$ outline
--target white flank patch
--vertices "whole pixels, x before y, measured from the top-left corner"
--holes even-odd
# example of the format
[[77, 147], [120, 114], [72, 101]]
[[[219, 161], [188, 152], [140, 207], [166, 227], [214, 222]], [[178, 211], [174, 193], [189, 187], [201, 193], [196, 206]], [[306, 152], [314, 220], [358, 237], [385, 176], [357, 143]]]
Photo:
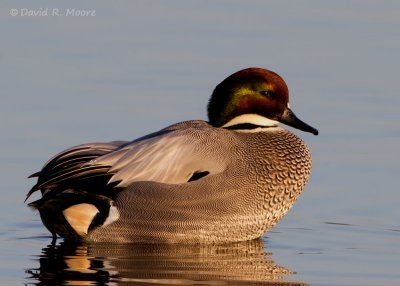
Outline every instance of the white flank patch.
[[242, 114], [232, 119], [224, 125], [221, 127], [228, 127], [240, 124], [251, 124], [259, 126], [270, 127], [277, 126], [279, 122], [274, 120], [269, 119], [263, 116], [256, 114]]
[[74, 230], [80, 235], [86, 235], [89, 227], [94, 218], [99, 211], [94, 205], [85, 203], [74, 205], [64, 210], [63, 214], [65, 218]]
[[105, 221], [104, 220], [103, 226], [106, 226], [110, 224], [119, 219], [120, 215], [118, 210], [115, 206], [111, 206], [109, 210], [109, 214]]

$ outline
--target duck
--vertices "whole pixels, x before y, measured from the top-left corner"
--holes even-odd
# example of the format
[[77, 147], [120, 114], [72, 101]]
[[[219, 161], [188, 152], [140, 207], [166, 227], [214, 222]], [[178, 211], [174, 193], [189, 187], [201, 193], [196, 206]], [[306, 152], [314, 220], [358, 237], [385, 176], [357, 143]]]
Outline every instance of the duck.
[[318, 136], [318, 130], [300, 120], [290, 108], [288, 87], [283, 79], [277, 73], [263, 68], [251, 67], [233, 73], [215, 87], [207, 106], [208, 120], [190, 120], [177, 123], [132, 141], [97, 142], [78, 145], [58, 153], [47, 162], [40, 171], [30, 175], [38, 179], [27, 195], [25, 201], [34, 193], [40, 190], [41, 198], [27, 205], [38, 211], [43, 224], [50, 232], [54, 240], [61, 237], [67, 240], [114, 243], [154, 243], [219, 244], [251, 240], [259, 238], [279, 221], [293, 205], [305, 187], [311, 172], [312, 161], [310, 152], [305, 142], [288, 129], [281, 127], [280, 123]]

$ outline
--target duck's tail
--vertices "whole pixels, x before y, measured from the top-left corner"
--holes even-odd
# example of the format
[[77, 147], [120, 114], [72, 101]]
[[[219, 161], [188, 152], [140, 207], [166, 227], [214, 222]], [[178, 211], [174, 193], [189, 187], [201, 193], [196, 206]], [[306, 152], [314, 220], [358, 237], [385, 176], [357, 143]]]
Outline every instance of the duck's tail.
[[38, 210], [44, 225], [53, 235], [57, 234], [67, 239], [78, 240], [85, 239], [91, 229], [112, 223], [119, 218], [119, 213], [113, 200], [105, 196], [94, 194], [81, 190], [68, 189], [53, 195], [51, 194], [45, 195], [40, 199], [28, 204], [28, 206]]
[[101, 143], [95, 143], [80, 145], [66, 150], [56, 155], [47, 162], [41, 171], [34, 173], [29, 177], [38, 177], [38, 181], [31, 189], [28, 193], [25, 201], [35, 192], [40, 190], [42, 194], [42, 198], [36, 201], [29, 203], [28, 206], [39, 211], [42, 221], [47, 228], [53, 235], [54, 238], [57, 234], [65, 238], [74, 239], [80, 239], [85, 237], [92, 228], [111, 222], [116, 218], [118, 213], [114, 205], [113, 199], [118, 192], [118, 188], [113, 188], [117, 183], [108, 183], [112, 175], [109, 171], [110, 166], [99, 165], [93, 166], [85, 164], [93, 160], [117, 149], [127, 142], [119, 142]]

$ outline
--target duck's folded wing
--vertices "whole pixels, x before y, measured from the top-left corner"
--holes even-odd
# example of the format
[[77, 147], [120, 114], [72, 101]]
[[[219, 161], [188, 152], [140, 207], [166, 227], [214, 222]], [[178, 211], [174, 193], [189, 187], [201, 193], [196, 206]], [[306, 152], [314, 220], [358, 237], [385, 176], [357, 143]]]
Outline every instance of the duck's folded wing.
[[114, 142], [100, 143], [89, 143], [76, 146], [68, 149], [59, 153], [46, 162], [42, 170], [31, 175], [28, 177], [38, 177], [38, 181], [31, 189], [28, 193], [26, 200], [33, 193], [38, 190], [50, 189], [53, 187], [58, 185], [63, 182], [72, 180], [74, 178], [92, 176], [101, 173], [107, 173], [108, 169], [102, 170], [99, 168], [82, 168], [83, 164], [93, 159], [109, 153], [128, 143], [125, 141], [112, 141]]
[[220, 156], [219, 148], [224, 148], [218, 142], [218, 132], [205, 122], [193, 121], [186, 122], [174, 125], [159, 132], [157, 136], [144, 137], [140, 140], [136, 140], [115, 151], [90, 161], [83, 166], [86, 167], [109, 167], [109, 173], [114, 174], [108, 183], [117, 183], [116, 187], [125, 187], [134, 182], [141, 181], [152, 181], [164, 183], [175, 184], [188, 182], [198, 174], [202, 175], [219, 173], [224, 170], [227, 164], [224, 160], [224, 156]]
[[101, 193], [115, 187], [125, 187], [136, 181], [152, 181], [164, 183], [177, 184], [196, 180], [206, 175], [218, 173], [224, 170], [227, 164], [226, 158], [221, 151], [225, 146], [219, 143], [219, 129], [212, 127], [204, 121], [188, 121], [173, 125], [162, 130], [130, 142], [119, 141], [107, 143], [96, 143], [80, 145], [61, 152], [48, 161], [40, 172], [35, 173], [30, 177], [38, 177], [38, 182], [28, 193], [27, 198], [35, 191], [40, 190], [44, 193], [56, 193], [68, 188], [80, 188], [90, 192]]

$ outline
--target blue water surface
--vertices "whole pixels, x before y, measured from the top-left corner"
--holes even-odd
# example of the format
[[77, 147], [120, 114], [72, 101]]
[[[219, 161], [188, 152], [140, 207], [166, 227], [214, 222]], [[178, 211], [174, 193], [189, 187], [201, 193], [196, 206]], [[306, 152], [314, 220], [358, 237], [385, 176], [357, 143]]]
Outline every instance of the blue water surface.
[[[400, 207], [398, 182], [400, 153], [400, 87], [398, 78], [400, 62], [400, 2], [395, 1], [156, 1], [2, 1], [0, 5], [0, 32], [2, 36], [0, 51], [0, 128], [1, 136], [0, 169], [1, 183], [0, 217], [0, 277], [4, 285], [68, 283], [72, 285], [172, 284], [206, 283], [212, 285], [285, 282], [315, 285], [398, 285], [400, 281]], [[313, 157], [313, 173], [304, 193], [286, 217], [259, 241], [216, 247], [155, 246], [151, 247], [69, 245], [60, 241], [54, 246], [38, 215], [24, 204], [25, 195], [35, 181], [27, 175], [39, 170], [49, 157], [66, 148], [85, 142], [133, 139], [179, 121], [191, 119], [206, 119], [206, 104], [215, 85], [233, 72], [251, 65], [272, 69], [284, 77], [290, 89], [292, 108], [300, 118], [320, 130], [319, 137], [293, 130], [310, 146]]]

